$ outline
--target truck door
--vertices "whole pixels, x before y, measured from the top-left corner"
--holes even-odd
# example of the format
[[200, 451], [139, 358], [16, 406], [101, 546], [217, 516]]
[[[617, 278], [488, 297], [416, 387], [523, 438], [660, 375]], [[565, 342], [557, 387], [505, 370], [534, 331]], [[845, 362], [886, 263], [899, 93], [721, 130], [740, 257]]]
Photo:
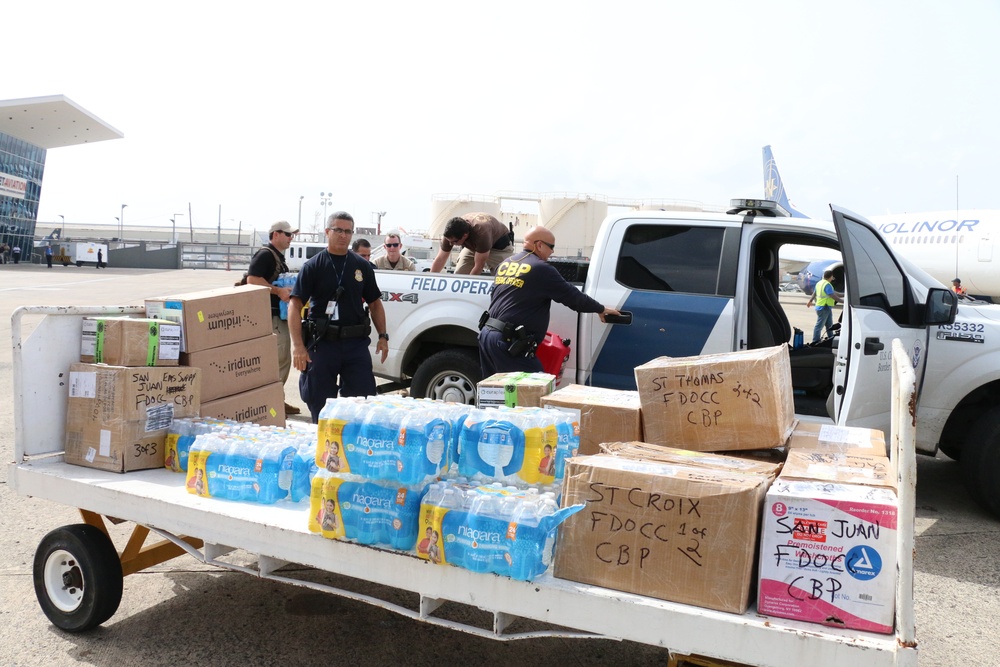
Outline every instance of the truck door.
[[926, 357], [927, 331], [920, 323], [921, 303], [916, 303], [908, 278], [883, 238], [867, 220], [844, 209], [830, 205], [844, 259], [846, 286], [844, 313], [835, 369], [833, 403], [834, 415], [838, 424], [883, 429], [888, 435], [890, 420], [891, 344], [892, 338], [899, 338], [908, 352], [916, 373], [919, 388]]
[[596, 264], [591, 265], [586, 284], [586, 292], [602, 303], [633, 315], [628, 324], [605, 324], [593, 313], [579, 317], [578, 379], [590, 385], [623, 389], [635, 389], [634, 367], [660, 356], [680, 357], [733, 350], [733, 300], [739, 263], [740, 225], [724, 221], [696, 221], [680, 219], [628, 218], [613, 222], [595, 252]]

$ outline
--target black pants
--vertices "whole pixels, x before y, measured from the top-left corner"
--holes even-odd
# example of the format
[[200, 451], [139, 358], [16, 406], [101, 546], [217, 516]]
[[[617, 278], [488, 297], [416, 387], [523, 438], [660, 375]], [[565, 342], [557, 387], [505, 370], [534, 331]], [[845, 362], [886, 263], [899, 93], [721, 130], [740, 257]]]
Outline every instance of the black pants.
[[535, 357], [512, 357], [507, 350], [510, 346], [509, 342], [505, 341], [502, 333], [485, 326], [480, 332], [478, 341], [479, 345], [481, 369], [484, 379], [496, 373], [507, 372], [542, 372], [543, 368], [540, 360]]

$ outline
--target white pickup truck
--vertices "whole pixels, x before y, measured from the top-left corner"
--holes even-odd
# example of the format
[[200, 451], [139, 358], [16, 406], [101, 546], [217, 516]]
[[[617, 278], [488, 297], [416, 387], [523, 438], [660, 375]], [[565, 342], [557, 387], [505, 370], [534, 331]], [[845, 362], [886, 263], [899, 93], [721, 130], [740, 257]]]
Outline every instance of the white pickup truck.
[[[657, 356], [677, 357], [765, 347], [792, 341], [792, 329], [777, 296], [782, 277], [781, 260], [791, 255], [842, 253], [833, 286], [846, 294], [841, 326], [835, 338], [790, 351], [797, 414], [806, 420], [889, 430], [890, 340], [900, 338], [908, 352], [918, 381], [916, 448], [919, 453], [934, 454], [938, 448], [960, 461], [968, 490], [984, 506], [1000, 517], [1000, 494], [994, 493], [1000, 474], [1000, 306], [962, 301], [923, 271], [896, 254], [867, 219], [832, 205], [833, 223], [786, 217], [772, 201], [740, 200], [729, 213], [625, 212], [608, 217], [600, 228], [583, 290], [596, 300], [623, 312], [622, 323], [604, 324], [593, 314], [578, 314], [554, 303], [548, 330], [573, 342], [564, 382], [634, 390], [633, 368]], [[378, 272], [391, 342], [386, 363], [374, 362], [377, 376], [408, 385], [412, 395], [472, 403], [480, 373], [477, 344], [479, 316], [488, 305], [492, 278], [421, 273]]]

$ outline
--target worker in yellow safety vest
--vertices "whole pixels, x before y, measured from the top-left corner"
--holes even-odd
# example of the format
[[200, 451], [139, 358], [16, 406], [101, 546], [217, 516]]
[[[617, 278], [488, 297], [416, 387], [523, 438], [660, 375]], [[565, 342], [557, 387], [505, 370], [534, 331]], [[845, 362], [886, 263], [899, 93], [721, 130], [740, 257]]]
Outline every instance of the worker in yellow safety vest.
[[815, 304], [817, 319], [814, 329], [812, 343], [818, 343], [825, 326], [827, 337], [833, 337], [833, 306], [837, 303], [842, 303], [843, 295], [835, 291], [831, 282], [835, 273], [831, 270], [826, 270], [823, 275], [823, 279], [817, 282], [814, 292], [807, 303], [807, 307], [811, 307]]

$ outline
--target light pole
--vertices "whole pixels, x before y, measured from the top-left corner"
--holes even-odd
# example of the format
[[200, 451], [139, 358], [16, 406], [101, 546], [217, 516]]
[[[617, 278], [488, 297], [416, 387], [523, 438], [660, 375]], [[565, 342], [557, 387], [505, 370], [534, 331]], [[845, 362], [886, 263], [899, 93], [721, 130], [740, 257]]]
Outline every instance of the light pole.
[[172, 243], [175, 244], [177, 243], [176, 228], [176, 217], [185, 215], [182, 213], [174, 213], [171, 219], [172, 225]]
[[381, 235], [381, 224], [382, 218], [386, 215], [386, 211], [374, 211], [373, 215], [377, 216], [377, 232], [376, 230], [377, 235]]
[[124, 215], [124, 209], [129, 205], [125, 204], [121, 204], [121, 209], [119, 221], [119, 240], [123, 239]]
[[65, 217], [59, 213], [58, 217], [60, 217], [62, 221], [62, 224], [60, 234], [60, 239], [61, 241], [64, 237], [65, 229]]
[[332, 192], [320, 192], [320, 201], [323, 205], [324, 209], [323, 222], [324, 229], [327, 224], [327, 206], [332, 203]]
[[298, 222], [297, 229], [301, 229], [302, 206], [304, 196], [299, 196], [298, 218]]

